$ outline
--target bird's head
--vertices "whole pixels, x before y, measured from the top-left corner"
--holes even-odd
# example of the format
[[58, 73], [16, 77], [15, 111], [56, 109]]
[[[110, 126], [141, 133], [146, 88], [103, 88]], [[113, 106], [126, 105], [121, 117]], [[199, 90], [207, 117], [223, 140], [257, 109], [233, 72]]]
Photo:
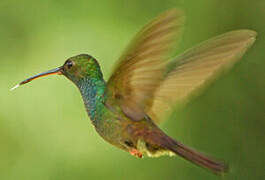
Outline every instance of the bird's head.
[[98, 62], [92, 56], [85, 54], [81, 54], [70, 58], [66, 60], [64, 64], [59, 71], [59, 73], [63, 74], [65, 76], [76, 84], [81, 80], [85, 78], [101, 78], [102, 76]]
[[102, 74], [98, 62], [92, 56], [85, 54], [81, 54], [67, 59], [63, 65], [57, 68], [38, 74], [27, 79], [21, 82], [11, 89], [12, 90], [20, 86], [40, 77], [57, 74], [58, 75], [63, 75], [73, 82], [74, 82], [77, 86], [80, 81], [81, 80], [85, 78], [87, 79], [92, 78], [102, 78]]

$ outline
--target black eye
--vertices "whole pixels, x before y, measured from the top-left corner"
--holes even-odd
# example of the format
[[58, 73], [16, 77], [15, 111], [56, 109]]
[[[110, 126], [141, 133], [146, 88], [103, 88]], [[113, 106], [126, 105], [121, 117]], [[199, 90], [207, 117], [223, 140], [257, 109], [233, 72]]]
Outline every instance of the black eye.
[[65, 65], [66, 65], [69, 70], [73, 65], [73, 62], [71, 61], [67, 61]]

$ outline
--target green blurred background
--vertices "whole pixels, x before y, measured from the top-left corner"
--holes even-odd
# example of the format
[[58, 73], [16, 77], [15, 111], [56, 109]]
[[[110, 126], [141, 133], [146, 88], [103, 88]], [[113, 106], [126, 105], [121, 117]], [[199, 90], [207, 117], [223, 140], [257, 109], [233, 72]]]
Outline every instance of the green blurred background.
[[[265, 0], [181, 0], [107, 0], [94, 1], [78, 0], [73, 1], [53, 0], [27, 0], [23, 1], [13, 0], [0, 0], [0, 180], [43, 180], [124, 179], [128, 180], [143, 179], [178, 179], [182, 180], [199, 179], [265, 179], [265, 79]], [[175, 6], [185, 11], [187, 20], [183, 37], [180, 46], [175, 49], [177, 53], [213, 36], [235, 29], [246, 28], [256, 30], [258, 34], [257, 41], [244, 57], [242, 61], [235, 66], [231, 72], [221, 77], [200, 96], [193, 101], [185, 108], [176, 111], [167, 122], [162, 125], [162, 129], [172, 136], [186, 144], [216, 157], [229, 163], [231, 171], [223, 177], [216, 176], [180, 158], [163, 157], [156, 159], [147, 158], [137, 159], [122, 151], [108, 144], [96, 133], [87, 116], [79, 93], [76, 87], [65, 78], [61, 76], [55, 76], [41, 79], [11, 92], [8, 90], [18, 82], [31, 75], [59, 66], [69, 57], [83, 53], [88, 53], [97, 58], [102, 67], [105, 77], [109, 77], [115, 61], [135, 33], [147, 22], [160, 13]]]

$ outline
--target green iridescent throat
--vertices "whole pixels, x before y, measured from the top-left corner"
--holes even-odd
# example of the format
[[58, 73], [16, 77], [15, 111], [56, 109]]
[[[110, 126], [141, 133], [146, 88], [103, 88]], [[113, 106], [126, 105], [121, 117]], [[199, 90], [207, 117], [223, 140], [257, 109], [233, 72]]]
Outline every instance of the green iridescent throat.
[[97, 123], [97, 120], [99, 120], [101, 119], [102, 111], [104, 108], [105, 107], [104, 104], [105, 99], [104, 94], [106, 86], [106, 84], [101, 75], [100, 77], [90, 78], [86, 77], [81, 79], [77, 84], [78, 87], [81, 93], [86, 109], [87, 112], [90, 118], [94, 125], [98, 124]]

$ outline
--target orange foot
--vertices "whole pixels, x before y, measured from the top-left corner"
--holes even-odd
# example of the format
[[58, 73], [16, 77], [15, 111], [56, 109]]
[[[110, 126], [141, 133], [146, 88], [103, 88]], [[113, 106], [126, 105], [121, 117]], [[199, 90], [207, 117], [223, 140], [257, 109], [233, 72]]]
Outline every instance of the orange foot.
[[136, 156], [134, 157], [142, 158], [142, 156], [143, 156], [141, 152], [136, 149], [132, 149], [129, 151], [131, 155]]

